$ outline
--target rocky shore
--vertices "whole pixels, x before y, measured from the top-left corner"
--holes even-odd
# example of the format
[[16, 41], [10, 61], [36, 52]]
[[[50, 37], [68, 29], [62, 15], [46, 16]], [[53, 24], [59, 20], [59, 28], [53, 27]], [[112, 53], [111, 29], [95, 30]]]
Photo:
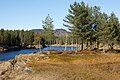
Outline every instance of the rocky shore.
[[32, 68], [31, 66], [33, 65], [29, 66], [27, 65], [33, 61], [41, 61], [47, 59], [49, 59], [48, 55], [52, 53], [53, 53], [53, 54], [57, 52], [58, 54], [62, 54], [64, 52], [60, 51], [45, 51], [47, 52], [43, 52], [42, 54], [39, 52], [35, 53], [35, 52], [31, 54], [22, 54], [15, 57], [15, 59], [7, 61], [1, 61], [0, 64], [0, 80], [30, 80], [26, 78], [28, 77], [26, 76], [29, 76], [31, 74], [35, 73], [35, 72]]
[[27, 46], [22, 47], [20, 46], [0, 46], [0, 52], [15, 51], [17, 51], [23, 49], [29, 49], [40, 48], [44, 48], [40, 45], [29, 45]]
[[17, 50], [15, 51], [22, 49], [22, 47], [16, 46], [7, 47], [9, 46], [2, 46], [4, 47], [0, 47], [0, 52], [12, 51]]
[[31, 67], [27, 67], [27, 65], [26, 65], [32, 58], [33, 57], [36, 59], [34, 60], [40, 59], [38, 60], [42, 59], [40, 60], [47, 58], [49, 58], [44, 54], [37, 53], [35, 54], [28, 54], [20, 55], [16, 56], [16, 58], [12, 60], [0, 62], [0, 80], [22, 80], [28, 76], [29, 74], [34, 73], [34, 72]]
[[[67, 64], [62, 61], [58, 62], [57, 63], [53, 61], [53, 62], [50, 61], [55, 59], [53, 58], [58, 58], [58, 59], [60, 58], [56, 56], [60, 55], [69, 54], [68, 56], [69, 58], [71, 54], [73, 57], [73, 59], [74, 61], [75, 51], [46, 51], [44, 52], [34, 52], [30, 54], [21, 54], [15, 57], [15, 59], [7, 61], [0, 62], [0, 80], [55, 80], [59, 80], [58, 75], [58, 77], [53, 76], [56, 75], [56, 72], [52, 72], [53, 75], [52, 76], [49, 76], [49, 67], [51, 69], [52, 67], [52, 69], [56, 67], [56, 66], [60, 64], [61, 67], [61, 65], [65, 65]], [[65, 58], [66, 61], [67, 57], [67, 55]], [[49, 77], [46, 77], [44, 76], [48, 76]], [[40, 75], [37, 74], [39, 73]], [[34, 78], [37, 77], [36, 79]], [[66, 66], [65, 68], [67, 68]], [[40, 69], [40, 73], [39, 71]], [[56, 79], [54, 78], [58, 78]], [[58, 70], [59, 72], [59, 69]], [[51, 70], [50, 71], [51, 73]], [[46, 74], [43, 74], [44, 73]]]
[[112, 54], [110, 53], [102, 54], [98, 52], [94, 51], [85, 50], [85, 51], [76, 52], [74, 51], [47, 51], [40, 53], [42, 52], [35, 52], [31, 54], [22, 54], [15, 57], [15, 59], [7, 61], [0, 62], [0, 80], [119, 80], [120, 78], [120, 74], [119, 76], [120, 70], [120, 54]]

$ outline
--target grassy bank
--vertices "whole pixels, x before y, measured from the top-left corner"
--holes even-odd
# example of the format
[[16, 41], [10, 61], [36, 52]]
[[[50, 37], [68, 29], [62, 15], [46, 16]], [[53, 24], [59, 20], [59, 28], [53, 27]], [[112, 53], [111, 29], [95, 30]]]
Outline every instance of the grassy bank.
[[79, 54], [75, 55], [71, 54], [50, 54], [48, 55], [49, 59], [41, 60], [35, 58], [37, 57], [32, 57], [30, 61], [26, 65], [32, 67], [35, 72], [33, 77], [33, 75], [30, 76], [31, 79], [40, 79], [38, 78], [45, 80], [119, 80], [120, 78], [120, 54]]

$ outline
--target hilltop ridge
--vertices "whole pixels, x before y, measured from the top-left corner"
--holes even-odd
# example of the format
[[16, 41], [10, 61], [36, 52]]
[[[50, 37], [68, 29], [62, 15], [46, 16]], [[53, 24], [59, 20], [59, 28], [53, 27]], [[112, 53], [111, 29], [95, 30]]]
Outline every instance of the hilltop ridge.
[[[64, 29], [55, 29], [54, 31], [54, 35], [57, 36], [62, 36], [66, 34], [66, 32], [69, 33], [71, 33]], [[42, 33], [42, 30], [44, 29], [32, 29], [29, 31], [35, 32]]]

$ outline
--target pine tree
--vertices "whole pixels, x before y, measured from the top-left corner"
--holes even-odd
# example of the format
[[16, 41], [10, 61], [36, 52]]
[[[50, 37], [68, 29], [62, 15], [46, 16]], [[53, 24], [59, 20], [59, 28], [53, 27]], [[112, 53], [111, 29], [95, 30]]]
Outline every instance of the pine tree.
[[87, 33], [91, 31], [93, 22], [92, 17], [92, 7], [91, 9], [88, 5], [84, 5], [86, 4], [82, 1], [80, 4], [76, 2], [75, 1], [73, 5], [70, 5], [69, 13], [65, 18], [67, 19], [64, 19], [64, 22], [68, 23], [63, 25], [67, 27], [68, 27], [71, 32], [72, 32], [74, 36], [77, 36], [75, 37], [79, 39], [76, 40], [80, 40], [81, 44], [81, 50], [83, 50], [83, 45], [89, 34], [90, 33]]
[[54, 32], [53, 27], [54, 29], [53, 21], [54, 23], [53, 18], [50, 17], [49, 14], [48, 15], [45, 19], [46, 20], [42, 21], [43, 25], [41, 26], [43, 26], [43, 30], [42, 34], [44, 38], [46, 41], [46, 42], [48, 45], [51, 44], [54, 39]]
[[119, 26], [119, 21], [115, 14], [114, 13], [111, 13], [110, 17], [109, 15], [109, 19], [107, 25], [105, 34], [106, 36], [106, 42], [107, 42], [110, 49], [113, 49], [113, 45], [118, 43], [119, 41], [120, 32], [119, 31], [120, 27]]
[[[99, 48], [99, 26], [101, 29], [101, 21], [102, 23], [101, 18], [101, 14], [100, 7], [98, 6], [93, 6], [95, 7], [91, 7], [91, 11], [90, 14], [91, 18], [90, 19], [91, 21], [88, 32], [86, 33], [88, 33], [87, 38], [87, 42], [90, 42], [90, 47], [91, 49], [95, 48]], [[97, 45], [93, 47], [92, 45], [96, 44], [94, 45]], [[87, 45], [88, 45], [88, 44], [87, 43]]]
[[104, 13], [101, 13], [101, 11], [97, 18], [96, 22], [97, 24], [95, 28], [95, 35], [97, 43], [97, 48], [99, 48], [99, 43], [101, 43], [105, 45], [106, 43], [106, 38], [107, 40], [106, 36], [107, 38], [106, 32], [108, 31], [106, 31], [108, 20], [108, 15]]

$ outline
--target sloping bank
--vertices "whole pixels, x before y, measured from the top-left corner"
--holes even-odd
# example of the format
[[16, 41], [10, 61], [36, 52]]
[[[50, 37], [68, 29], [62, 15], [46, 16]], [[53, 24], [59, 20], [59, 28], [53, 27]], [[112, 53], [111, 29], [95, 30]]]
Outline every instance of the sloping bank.
[[[45, 52], [43, 53], [45, 54], [38, 53], [40, 52], [29, 54], [24, 54], [16, 56], [16, 58], [12, 60], [0, 62], [0, 80], [27, 80], [27, 77], [31, 75], [30, 74], [34, 73], [34, 69], [33, 71], [32, 68], [29, 66], [27, 66], [28, 63], [32, 61], [35, 61], [40, 60], [38, 61], [50, 58], [48, 56], [48, 54], [51, 52], [47, 51]], [[61, 54], [62, 52], [61, 51], [57, 51], [57, 53]], [[53, 53], [56, 53], [54, 50]]]
[[100, 53], [92, 51], [84, 50], [86, 51], [81, 51], [77, 53], [74, 52], [76, 51], [49, 51], [43, 52], [44, 54], [39, 53], [27, 54], [18, 55], [14, 60], [4, 61], [6, 62], [0, 62], [0, 80], [120, 80], [120, 54], [110, 53], [112, 52], [104, 53]]

